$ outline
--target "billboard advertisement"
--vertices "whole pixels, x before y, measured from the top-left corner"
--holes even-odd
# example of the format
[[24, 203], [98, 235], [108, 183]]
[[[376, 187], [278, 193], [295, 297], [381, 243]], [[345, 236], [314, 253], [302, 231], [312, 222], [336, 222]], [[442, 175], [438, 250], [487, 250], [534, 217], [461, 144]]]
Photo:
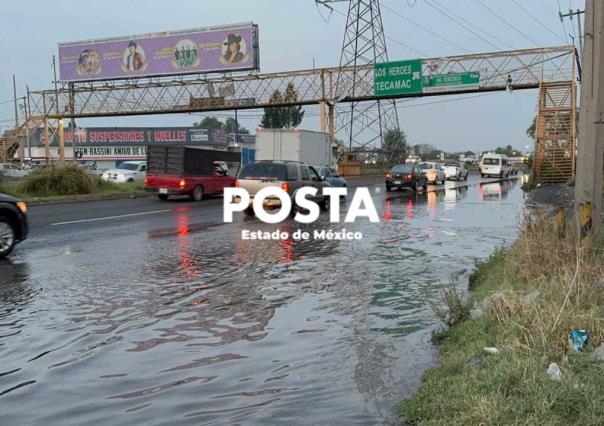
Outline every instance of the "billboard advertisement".
[[[79, 146], [137, 146], [160, 145], [192, 145], [215, 146], [226, 146], [228, 142], [228, 133], [222, 129], [212, 129], [193, 127], [121, 127], [117, 128], [101, 127], [90, 127], [88, 128], [78, 128], [76, 135], [76, 141]], [[43, 146], [43, 129], [38, 129], [32, 135], [31, 145], [36, 146]], [[71, 129], [67, 128], [64, 131], [65, 146], [71, 145], [72, 138]], [[59, 145], [56, 136], [52, 144]]]
[[250, 22], [236, 25], [122, 37], [66, 43], [58, 43], [60, 80], [66, 82], [86, 81], [200, 73], [241, 71], [259, 69], [258, 36], [258, 26]]

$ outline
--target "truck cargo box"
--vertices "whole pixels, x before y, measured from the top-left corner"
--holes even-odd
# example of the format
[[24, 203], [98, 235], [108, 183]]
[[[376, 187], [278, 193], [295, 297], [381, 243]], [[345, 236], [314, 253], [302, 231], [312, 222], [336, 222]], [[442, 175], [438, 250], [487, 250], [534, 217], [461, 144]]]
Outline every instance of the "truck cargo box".
[[149, 146], [147, 150], [147, 174], [167, 174], [185, 176], [213, 176], [213, 162], [220, 161], [227, 163], [239, 163], [242, 155], [238, 152], [221, 151], [204, 149], [188, 146]]

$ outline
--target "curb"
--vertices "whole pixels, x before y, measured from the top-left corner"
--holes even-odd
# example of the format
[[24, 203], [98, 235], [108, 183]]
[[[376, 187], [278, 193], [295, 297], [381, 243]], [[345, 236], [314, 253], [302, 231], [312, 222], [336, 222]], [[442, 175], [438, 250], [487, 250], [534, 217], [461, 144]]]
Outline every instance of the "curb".
[[102, 195], [98, 194], [92, 194], [68, 196], [55, 199], [35, 198], [25, 200], [28, 206], [38, 206], [75, 203], [101, 201], [113, 200], [132, 199], [148, 197], [151, 195], [145, 192], [135, 192], [133, 193], [124, 193], [106, 194]]

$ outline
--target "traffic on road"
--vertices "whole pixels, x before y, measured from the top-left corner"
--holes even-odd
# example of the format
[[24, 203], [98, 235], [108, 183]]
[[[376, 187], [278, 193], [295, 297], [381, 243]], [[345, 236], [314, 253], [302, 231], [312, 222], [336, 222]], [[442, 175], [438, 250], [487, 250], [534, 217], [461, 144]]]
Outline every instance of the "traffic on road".
[[[153, 197], [126, 200], [33, 206], [28, 210], [32, 233], [8, 259], [0, 263], [2, 337], [3, 363], [0, 393], [5, 407], [2, 414], [7, 423], [58, 422], [67, 416], [75, 423], [102, 423], [109, 413], [128, 423], [143, 423], [167, 416], [183, 423], [203, 423], [207, 421], [268, 423], [271, 419], [304, 418], [310, 423], [337, 417], [342, 424], [394, 422], [391, 406], [402, 396], [397, 390], [413, 389], [437, 355], [429, 339], [435, 320], [427, 303], [451, 280], [461, 279], [473, 268], [473, 259], [514, 238], [521, 193], [516, 179], [483, 179], [471, 174], [468, 181], [429, 186], [426, 193], [409, 190], [386, 192], [383, 176], [348, 179], [348, 188], [368, 187], [380, 216], [379, 225], [360, 220], [352, 224], [330, 225], [327, 212], [311, 225], [299, 224], [290, 219], [273, 226], [239, 213], [232, 224], [222, 223], [222, 197], [210, 196], [196, 204], [187, 197], [176, 197], [167, 204]], [[363, 233], [362, 240], [243, 240], [242, 231], [259, 232], [323, 231]], [[73, 393], [67, 406], [62, 392], [55, 391], [60, 383]]]

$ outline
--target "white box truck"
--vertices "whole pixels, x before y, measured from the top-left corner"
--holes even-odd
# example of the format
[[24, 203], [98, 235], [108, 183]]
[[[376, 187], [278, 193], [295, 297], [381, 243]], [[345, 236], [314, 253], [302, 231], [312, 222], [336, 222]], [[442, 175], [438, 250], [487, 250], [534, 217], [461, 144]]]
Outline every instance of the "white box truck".
[[322, 166], [335, 167], [336, 160], [334, 159], [330, 142], [330, 138], [328, 133], [296, 129], [292, 130], [278, 129], [257, 129], [255, 146], [256, 148], [256, 160], [277, 160], [300, 161], [307, 163], [313, 166]]

